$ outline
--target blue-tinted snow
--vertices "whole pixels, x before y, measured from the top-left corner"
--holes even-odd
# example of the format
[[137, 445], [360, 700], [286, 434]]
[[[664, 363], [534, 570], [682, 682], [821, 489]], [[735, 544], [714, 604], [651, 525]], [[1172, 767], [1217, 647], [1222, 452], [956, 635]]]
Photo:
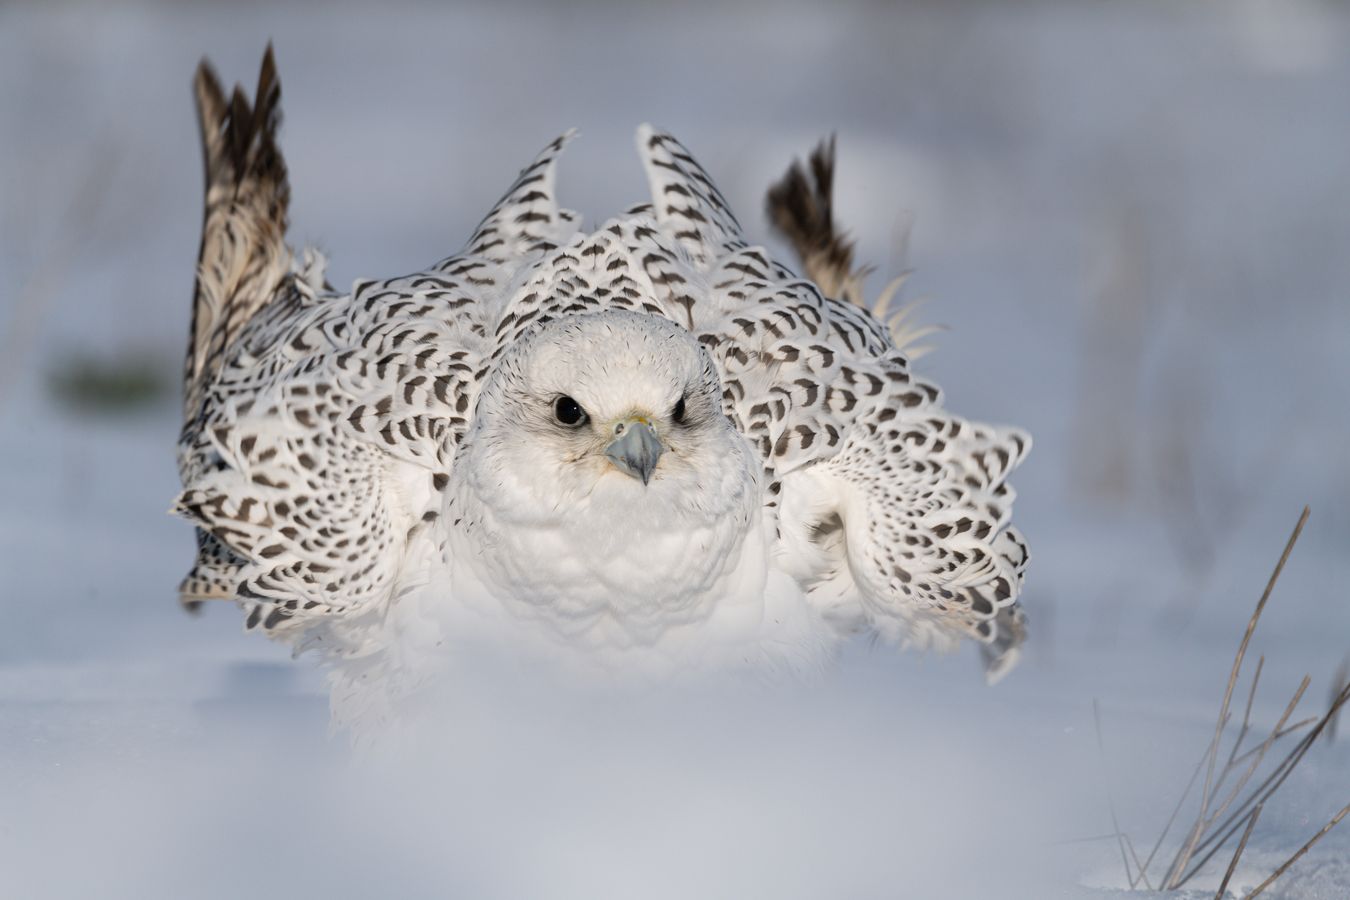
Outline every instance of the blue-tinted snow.
[[[1110, 774], [1124, 827], [1149, 844], [1206, 740], [1238, 636], [1302, 504], [1314, 512], [1252, 647], [1268, 659], [1253, 718], [1268, 725], [1305, 671], [1314, 711], [1350, 641], [1350, 14], [1334, 3], [1046, 3], [429, 5], [9, 4], [0, 9], [0, 478], [0, 891], [3, 896], [778, 897], [1104, 896], [1125, 885], [1113, 843], [1054, 844], [1109, 831], [1090, 706], [1101, 701]], [[171, 594], [191, 555], [190, 529], [162, 514], [175, 490], [173, 402], [122, 418], [73, 416], [52, 404], [49, 377], [74, 355], [146, 354], [172, 373], [184, 335], [199, 222], [199, 160], [187, 83], [203, 53], [228, 80], [250, 80], [269, 37], [281, 63], [296, 237], [328, 251], [335, 283], [414, 269], [451, 252], [535, 149], [569, 126], [583, 132], [561, 164], [561, 198], [595, 222], [643, 197], [631, 133], [644, 120], [674, 130], [719, 181], [754, 239], [769, 241], [759, 210], [765, 184], [824, 133], [839, 133], [838, 211], [882, 276], [915, 266], [907, 296], [930, 298], [921, 315], [950, 327], [923, 363], [961, 413], [1030, 427], [1038, 443], [1019, 475], [1017, 516], [1036, 554], [1025, 597], [1034, 632], [1024, 667], [993, 691], [980, 684], [973, 652], [928, 659], [857, 647], [824, 682], [757, 692], [602, 699], [504, 684], [484, 669], [446, 697], [443, 721], [394, 758], [353, 765], [342, 740], [328, 741], [321, 675], [260, 639], [243, 637], [233, 609], [182, 616]], [[1264, 815], [1235, 883], [1249, 888], [1350, 798], [1350, 753], [1343, 743], [1316, 751]], [[1334, 831], [1275, 892], [1301, 898], [1350, 896], [1350, 834]]]

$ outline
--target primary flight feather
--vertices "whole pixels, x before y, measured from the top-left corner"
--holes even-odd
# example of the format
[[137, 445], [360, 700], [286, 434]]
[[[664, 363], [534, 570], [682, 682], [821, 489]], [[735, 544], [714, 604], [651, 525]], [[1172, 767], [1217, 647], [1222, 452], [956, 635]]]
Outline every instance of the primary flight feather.
[[750, 244], [712, 180], [675, 138], [645, 126], [637, 134], [652, 199], [590, 232], [554, 199], [555, 160], [570, 136], [554, 140], [522, 173], [458, 253], [418, 273], [331, 290], [317, 254], [298, 260], [285, 242], [289, 189], [277, 140], [280, 88], [269, 47], [253, 103], [238, 88], [229, 101], [205, 62], [195, 80], [206, 167], [206, 209], [186, 370], [185, 421], [178, 450], [183, 489], [173, 508], [197, 526], [198, 560], [180, 589], [184, 603], [233, 598], [243, 606], [247, 626], [386, 678], [411, 643], [439, 646], [485, 621], [603, 661], [662, 661], [670, 666], [813, 665], [848, 635], [868, 631], [901, 644], [947, 647], [968, 636], [982, 643], [991, 678], [1007, 671], [1025, 634], [1018, 598], [1028, 553], [1010, 518], [1013, 495], [1006, 479], [1031, 446], [1023, 431], [972, 423], [946, 411], [938, 388], [915, 374], [890, 330], [862, 304], [861, 277], [830, 213], [833, 145], [817, 150], [809, 174], [796, 166], [769, 196], [770, 212], [806, 266], [806, 279]]

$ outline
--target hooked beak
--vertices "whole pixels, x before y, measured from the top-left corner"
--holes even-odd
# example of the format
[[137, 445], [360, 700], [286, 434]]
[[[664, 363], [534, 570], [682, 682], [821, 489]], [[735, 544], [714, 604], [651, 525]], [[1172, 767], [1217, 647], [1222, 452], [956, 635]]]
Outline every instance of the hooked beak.
[[606, 448], [605, 455], [618, 469], [628, 475], [641, 480], [644, 486], [648, 484], [663, 450], [655, 429], [645, 417], [632, 416], [614, 425], [615, 440]]

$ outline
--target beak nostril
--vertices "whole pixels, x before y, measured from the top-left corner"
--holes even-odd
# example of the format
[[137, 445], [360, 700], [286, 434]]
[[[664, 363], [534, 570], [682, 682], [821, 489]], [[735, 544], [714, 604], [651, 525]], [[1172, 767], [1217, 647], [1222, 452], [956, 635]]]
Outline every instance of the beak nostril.
[[613, 430], [614, 438], [605, 451], [605, 456], [622, 472], [640, 480], [645, 486], [649, 483], [664, 449], [653, 427], [639, 416], [631, 416], [627, 420], [615, 424]]

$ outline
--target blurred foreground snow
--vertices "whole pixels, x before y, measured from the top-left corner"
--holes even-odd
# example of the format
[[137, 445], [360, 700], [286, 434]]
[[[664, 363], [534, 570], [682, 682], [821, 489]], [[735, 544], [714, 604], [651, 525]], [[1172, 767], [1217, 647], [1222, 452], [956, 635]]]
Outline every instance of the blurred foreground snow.
[[[1239, 634], [1302, 504], [1314, 512], [1252, 647], [1268, 657], [1253, 719], [1270, 724], [1305, 670], [1313, 713], [1350, 644], [1350, 253], [1349, 13], [1329, 3], [754, 6], [604, 5], [252, 7], [146, 4], [5, 5], [0, 16], [0, 364], [0, 895], [7, 897], [469, 896], [480, 897], [1064, 897], [1108, 895], [1125, 884], [1114, 842], [1058, 843], [1110, 831], [1090, 704], [1101, 701], [1109, 769], [1124, 829], [1149, 845], [1206, 741]], [[185, 331], [201, 201], [188, 78], [204, 52], [228, 80], [251, 80], [266, 39], [275, 40], [284, 87], [296, 235], [330, 252], [335, 282], [414, 269], [453, 251], [521, 165], [558, 131], [582, 128], [559, 171], [562, 200], [597, 220], [644, 197], [631, 132], [643, 120], [672, 129], [717, 178], [752, 235], [763, 238], [762, 189], [823, 133], [840, 134], [839, 211], [883, 276], [913, 264], [910, 296], [932, 296], [922, 315], [952, 327], [923, 362], [964, 415], [1028, 426], [1038, 443], [1019, 475], [1017, 518], [1035, 553], [1025, 598], [1034, 632], [1025, 666], [994, 691], [983, 688], [972, 653], [932, 659], [858, 647], [822, 682], [751, 690], [599, 698], [471, 670], [406, 746], [357, 764], [327, 736], [322, 676], [259, 639], [242, 637], [232, 608], [189, 619], [175, 608], [172, 590], [191, 558], [191, 529], [162, 515], [174, 491], [175, 400], [117, 417], [63, 411], [48, 386], [74, 359], [122, 354], [157, 361], [171, 382]], [[1315, 750], [1262, 818], [1234, 885], [1251, 887], [1350, 798], [1350, 753], [1344, 742]], [[1350, 826], [1341, 826], [1269, 895], [1350, 897]], [[912, 220], [908, 259], [896, 251]]]

